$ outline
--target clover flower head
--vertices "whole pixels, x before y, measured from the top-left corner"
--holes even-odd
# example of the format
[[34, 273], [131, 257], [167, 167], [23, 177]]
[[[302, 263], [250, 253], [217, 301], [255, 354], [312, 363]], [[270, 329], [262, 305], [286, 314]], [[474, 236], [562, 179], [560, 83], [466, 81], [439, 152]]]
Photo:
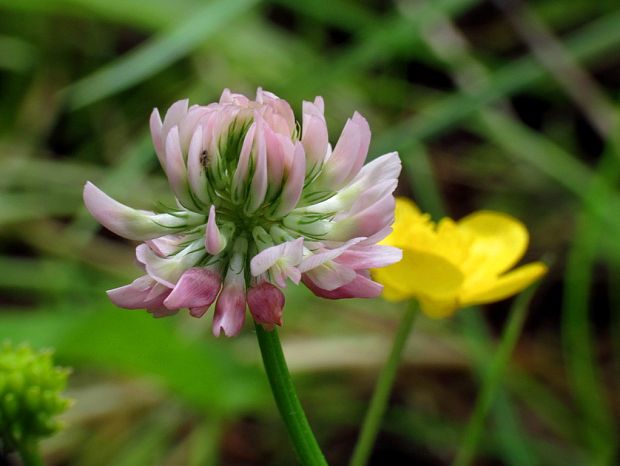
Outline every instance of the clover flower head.
[[9, 343], [5, 343], [0, 346], [0, 434], [1, 446], [8, 451], [14, 450], [25, 443], [36, 441], [40, 438], [51, 435], [61, 428], [61, 424], [56, 417], [70, 406], [70, 401], [60, 395], [66, 386], [69, 369], [54, 367], [51, 351], [36, 351], [25, 345], [15, 347]]
[[510, 270], [521, 258], [526, 251], [529, 239], [528, 231], [522, 223], [507, 214], [490, 211], [478, 211], [456, 222], [446, 217], [435, 225], [428, 214], [422, 213], [409, 199], [397, 198], [393, 231], [382, 243], [403, 249], [403, 259], [398, 263], [373, 271], [373, 277], [384, 286], [384, 298], [393, 301], [415, 298], [419, 301], [423, 312], [432, 317], [445, 317], [462, 307], [498, 301], [518, 293], [546, 273], [547, 267], [538, 261]]
[[85, 204], [95, 218], [114, 233], [129, 239], [143, 241], [136, 249], [136, 256], [146, 273], [129, 285], [108, 291], [111, 300], [120, 307], [146, 310], [156, 316], [171, 315], [186, 307], [192, 316], [201, 317], [215, 301], [213, 334], [236, 335], [242, 327], [247, 305], [255, 321], [268, 328], [281, 324], [284, 296], [281, 290], [289, 283], [302, 282], [316, 294], [327, 298], [376, 297], [383, 287], [370, 279], [369, 269], [384, 266], [400, 260], [400, 250], [375, 244], [390, 232], [394, 208], [394, 192], [401, 166], [397, 153], [385, 154], [364, 166], [371, 135], [367, 121], [357, 112], [347, 121], [334, 148], [329, 144], [322, 97], [303, 104], [301, 125], [296, 123], [291, 105], [273, 94], [259, 89], [255, 100], [225, 90], [217, 103], [189, 106], [187, 100], [178, 101], [171, 106], [162, 120], [157, 109], [152, 112], [150, 124], [155, 150], [177, 201], [177, 207], [160, 212], [137, 210], [116, 202], [89, 182], [84, 189]]

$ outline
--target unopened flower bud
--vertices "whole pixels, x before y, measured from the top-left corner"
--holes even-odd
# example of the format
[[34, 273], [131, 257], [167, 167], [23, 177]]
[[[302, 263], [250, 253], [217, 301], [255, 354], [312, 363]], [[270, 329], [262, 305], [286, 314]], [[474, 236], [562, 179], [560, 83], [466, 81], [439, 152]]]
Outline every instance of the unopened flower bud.
[[280, 289], [268, 282], [265, 281], [250, 288], [247, 294], [247, 301], [249, 309], [255, 321], [263, 325], [268, 329], [272, 329], [276, 325], [282, 326], [282, 313], [285, 303], [285, 299], [284, 295]]
[[7, 342], [0, 346], [0, 437], [4, 448], [10, 451], [18, 448], [26, 443], [36, 442], [41, 438], [51, 435], [61, 428], [61, 424], [56, 417], [69, 407], [71, 402], [60, 394], [66, 386], [69, 369], [54, 367], [51, 353], [47, 351], [36, 351], [25, 345], [16, 347]]

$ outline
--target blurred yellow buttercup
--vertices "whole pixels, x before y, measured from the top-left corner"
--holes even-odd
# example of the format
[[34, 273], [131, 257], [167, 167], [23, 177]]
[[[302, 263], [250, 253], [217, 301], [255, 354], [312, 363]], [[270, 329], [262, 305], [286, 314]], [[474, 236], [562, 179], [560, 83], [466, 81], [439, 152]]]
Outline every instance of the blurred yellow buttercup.
[[422, 213], [413, 202], [404, 198], [397, 198], [394, 230], [382, 243], [403, 249], [403, 259], [398, 263], [373, 271], [374, 278], [384, 286], [383, 296], [389, 301], [398, 301], [415, 298], [419, 301], [423, 312], [432, 317], [446, 317], [454, 313], [458, 308], [501, 300], [518, 293], [546, 273], [547, 269], [543, 263], [535, 262], [510, 270], [521, 259], [527, 248], [529, 237], [527, 230], [521, 222], [506, 214], [490, 211], [478, 211], [456, 222], [446, 217], [436, 224], [432, 222], [429, 215]]

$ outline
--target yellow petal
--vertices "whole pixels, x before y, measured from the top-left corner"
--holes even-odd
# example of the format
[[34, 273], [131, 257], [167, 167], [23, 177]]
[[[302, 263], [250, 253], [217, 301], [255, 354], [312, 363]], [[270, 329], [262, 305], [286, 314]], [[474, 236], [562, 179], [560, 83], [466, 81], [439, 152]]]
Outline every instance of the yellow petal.
[[388, 237], [381, 241], [381, 244], [389, 245], [397, 247], [407, 247], [411, 245], [414, 239], [414, 230], [430, 223], [430, 218], [427, 214], [423, 214], [411, 200], [403, 197], [397, 197], [395, 207], [395, 220], [392, 226], [393, 231]]
[[[393, 288], [385, 284], [382, 293], [382, 297], [386, 300], [392, 302], [397, 302], [413, 298], [410, 293], [400, 290]], [[376, 281], [376, 277], [374, 277]]]
[[435, 319], [450, 317], [458, 309], [459, 305], [458, 301], [455, 299], [440, 300], [427, 298], [428, 297], [420, 297], [419, 300], [421, 310], [428, 316]]
[[527, 247], [529, 238], [527, 230], [521, 222], [506, 214], [489, 211], [480, 211], [463, 218], [457, 222], [458, 229], [466, 235], [470, 237], [471, 243], [468, 257], [461, 265], [467, 279], [467, 287], [472, 286], [480, 282], [486, 282], [492, 278], [510, 269], [523, 255]]
[[395, 218], [404, 218], [411, 215], [420, 215], [421, 213], [419, 209], [415, 203], [411, 199], [404, 197], [396, 197], [395, 210]]
[[461, 297], [461, 306], [467, 306], [488, 303], [498, 301], [509, 297], [520, 292], [542, 276], [548, 271], [546, 265], [540, 262], [534, 262], [518, 268], [496, 279], [491, 281], [484, 286], [472, 288], [464, 288]]
[[386, 287], [386, 297], [400, 299], [426, 297], [430, 299], [445, 301], [454, 299], [458, 296], [464, 277], [460, 270], [440, 256], [406, 247], [403, 251], [403, 259], [398, 263], [373, 271], [373, 278]]

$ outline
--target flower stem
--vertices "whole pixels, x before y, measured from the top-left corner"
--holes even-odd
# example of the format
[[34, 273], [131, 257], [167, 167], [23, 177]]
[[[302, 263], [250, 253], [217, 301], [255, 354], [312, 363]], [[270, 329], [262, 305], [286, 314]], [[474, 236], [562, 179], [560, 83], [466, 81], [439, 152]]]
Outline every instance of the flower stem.
[[453, 462], [453, 466], [468, 466], [472, 464], [482, 435], [486, 417], [494, 401], [505, 370], [509, 362], [510, 357], [520, 335], [526, 318], [529, 303], [537, 286], [532, 286], [516, 298], [499, 344], [490, 363], [472, 414], [465, 430], [461, 444]]
[[325, 458], [315, 438], [296, 393], [292, 380], [285, 361], [277, 330], [265, 331], [260, 324], [256, 324], [256, 331], [264, 365], [276, 403], [294, 446], [302, 466], [328, 466]]
[[363, 466], [367, 464], [373, 446], [384, 414], [406, 342], [411, 331], [418, 306], [417, 301], [412, 301], [406, 310], [399, 325], [386, 363], [381, 372], [367, 412], [349, 466]]
[[18, 445], [17, 449], [23, 462], [24, 466], [44, 466], [44, 463], [40, 454], [37, 441], [35, 440], [27, 440]]

